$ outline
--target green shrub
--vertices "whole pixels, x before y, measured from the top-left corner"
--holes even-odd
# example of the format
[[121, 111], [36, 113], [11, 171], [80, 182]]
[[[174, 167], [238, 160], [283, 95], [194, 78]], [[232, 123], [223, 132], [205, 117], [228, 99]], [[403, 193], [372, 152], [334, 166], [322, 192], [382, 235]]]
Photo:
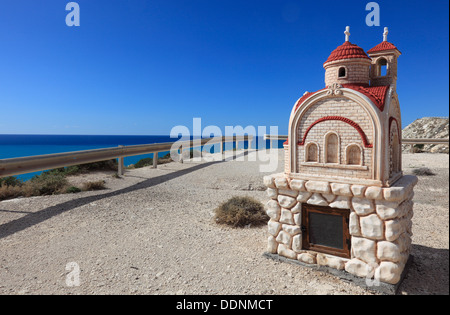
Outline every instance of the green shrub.
[[13, 176], [9, 176], [11, 177], [0, 178], [0, 187], [4, 185], [14, 187], [19, 186], [19, 187], [23, 185], [23, 181]]
[[70, 186], [72, 187], [68, 187], [66, 190], [66, 193], [78, 193], [82, 191], [80, 188], [74, 186]]
[[64, 192], [67, 188], [68, 182], [64, 175], [60, 173], [54, 172], [45, 172], [40, 175], [35, 176], [24, 185], [24, 189], [25, 195], [30, 196], [34, 196], [51, 195], [60, 193]]
[[230, 225], [234, 227], [242, 227], [250, 225], [258, 226], [259, 225], [266, 224], [269, 218], [266, 214], [262, 203], [250, 197], [234, 197], [229, 200], [221, 204], [215, 211], [215, 221], [220, 224]]
[[146, 158], [139, 160], [135, 165], [134, 163], [134, 168], [141, 168], [153, 165], [153, 159], [151, 158]]
[[83, 183], [82, 190], [87, 191], [93, 191], [106, 189], [105, 185], [105, 181], [101, 180], [102, 181], [99, 181]]

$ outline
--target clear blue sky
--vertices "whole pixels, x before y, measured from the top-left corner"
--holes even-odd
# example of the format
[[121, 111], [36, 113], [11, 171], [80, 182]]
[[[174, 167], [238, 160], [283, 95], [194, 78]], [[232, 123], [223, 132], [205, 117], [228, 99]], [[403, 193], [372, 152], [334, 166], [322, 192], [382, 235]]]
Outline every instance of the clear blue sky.
[[449, 0], [377, 1], [381, 8], [381, 27], [368, 27], [365, 23], [367, 1], [355, 0], [351, 1], [209, 0], [77, 0], [81, 10], [80, 27], [69, 27], [65, 24], [67, 0], [0, 0], [0, 134], [64, 134], [135, 135], [168, 134], [174, 125], [185, 125], [191, 128], [193, 117], [201, 117], [203, 125], [216, 125], [223, 129], [228, 125], [279, 126], [279, 134], [287, 134], [290, 111], [296, 100], [306, 91], [314, 91], [324, 87], [324, 62], [332, 50], [343, 43], [345, 26], [351, 26], [351, 41], [367, 50], [381, 42], [384, 25], [390, 28], [389, 40], [400, 49], [398, 90], [404, 126], [419, 118], [427, 116], [449, 116]]

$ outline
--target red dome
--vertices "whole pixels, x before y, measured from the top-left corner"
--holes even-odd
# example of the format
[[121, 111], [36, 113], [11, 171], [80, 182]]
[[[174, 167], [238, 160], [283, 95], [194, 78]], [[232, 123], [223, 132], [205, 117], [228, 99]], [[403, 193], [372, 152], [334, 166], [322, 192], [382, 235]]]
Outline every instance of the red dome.
[[338, 47], [332, 52], [327, 60], [324, 64], [333, 61], [345, 59], [361, 58], [370, 60], [370, 59], [362, 48], [358, 46], [347, 41], [345, 43]]
[[374, 47], [367, 52], [370, 53], [376, 52], [380, 51], [393, 50], [398, 50], [396, 46], [391, 43], [387, 42], [388, 41], [383, 41], [383, 42]]

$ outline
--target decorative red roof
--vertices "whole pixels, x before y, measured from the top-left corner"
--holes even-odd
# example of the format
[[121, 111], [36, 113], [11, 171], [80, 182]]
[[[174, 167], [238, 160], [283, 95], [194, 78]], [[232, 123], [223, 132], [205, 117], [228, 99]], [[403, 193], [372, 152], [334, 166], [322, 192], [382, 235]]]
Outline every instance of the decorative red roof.
[[335, 49], [330, 55], [327, 60], [324, 64], [333, 61], [345, 59], [361, 58], [366, 59], [370, 59], [363, 49], [360, 47], [347, 41], [345, 43]]
[[[342, 87], [351, 89], [361, 93], [367, 96], [375, 105], [380, 111], [384, 110], [385, 103], [387, 91], [388, 91], [390, 86], [376, 86], [372, 87], [367, 85], [361, 84], [343, 84]], [[296, 105], [295, 110], [296, 111], [306, 99], [315, 94], [326, 89], [325, 88], [315, 92], [308, 92], [300, 98]]]
[[370, 53], [382, 51], [389, 50], [393, 50], [397, 49], [398, 50], [396, 46], [391, 43], [387, 42], [388, 41], [384, 41], [382, 42], [371, 49], [367, 52]]
[[346, 84], [341, 85], [345, 88], [347, 88], [352, 89], [361, 93], [367, 96], [377, 107], [380, 111], [384, 111], [385, 102], [387, 91], [388, 91], [390, 86], [389, 85], [385, 86], [379, 86], [371, 87], [366, 85]]

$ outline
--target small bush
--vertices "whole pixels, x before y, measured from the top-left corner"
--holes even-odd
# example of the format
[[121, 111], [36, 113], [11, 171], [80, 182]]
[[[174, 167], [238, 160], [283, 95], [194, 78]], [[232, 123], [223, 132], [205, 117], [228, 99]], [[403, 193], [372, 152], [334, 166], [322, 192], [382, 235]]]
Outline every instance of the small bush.
[[80, 188], [74, 186], [70, 186], [72, 187], [68, 187], [66, 190], [66, 193], [78, 193], [82, 191]]
[[22, 192], [22, 188], [19, 186], [8, 186], [4, 184], [1, 186], [0, 187], [0, 201], [9, 199], [13, 199], [19, 197], [23, 195]]
[[220, 224], [230, 225], [234, 227], [242, 227], [250, 225], [258, 226], [259, 225], [266, 224], [269, 219], [264, 210], [263, 204], [256, 200], [250, 197], [234, 197], [229, 200], [221, 204], [215, 211], [215, 221]]
[[0, 186], [4, 186], [2, 185], [13, 187], [19, 186], [19, 187], [23, 185], [23, 181], [15, 177], [11, 176], [10, 177], [0, 178]]
[[424, 167], [422, 168], [414, 169], [413, 172], [415, 175], [420, 176], [432, 176], [436, 175], [431, 169]]
[[135, 165], [134, 163], [134, 168], [141, 168], [153, 165], [153, 159], [151, 158], [146, 158], [139, 160]]
[[24, 194], [27, 196], [34, 196], [51, 195], [60, 193], [64, 192], [67, 188], [68, 182], [64, 175], [56, 172], [45, 172], [40, 175], [35, 176], [24, 185]]
[[88, 182], [83, 184], [82, 190], [87, 191], [93, 191], [106, 189], [105, 183], [106, 182], [102, 180], [100, 181], [92, 182]]

